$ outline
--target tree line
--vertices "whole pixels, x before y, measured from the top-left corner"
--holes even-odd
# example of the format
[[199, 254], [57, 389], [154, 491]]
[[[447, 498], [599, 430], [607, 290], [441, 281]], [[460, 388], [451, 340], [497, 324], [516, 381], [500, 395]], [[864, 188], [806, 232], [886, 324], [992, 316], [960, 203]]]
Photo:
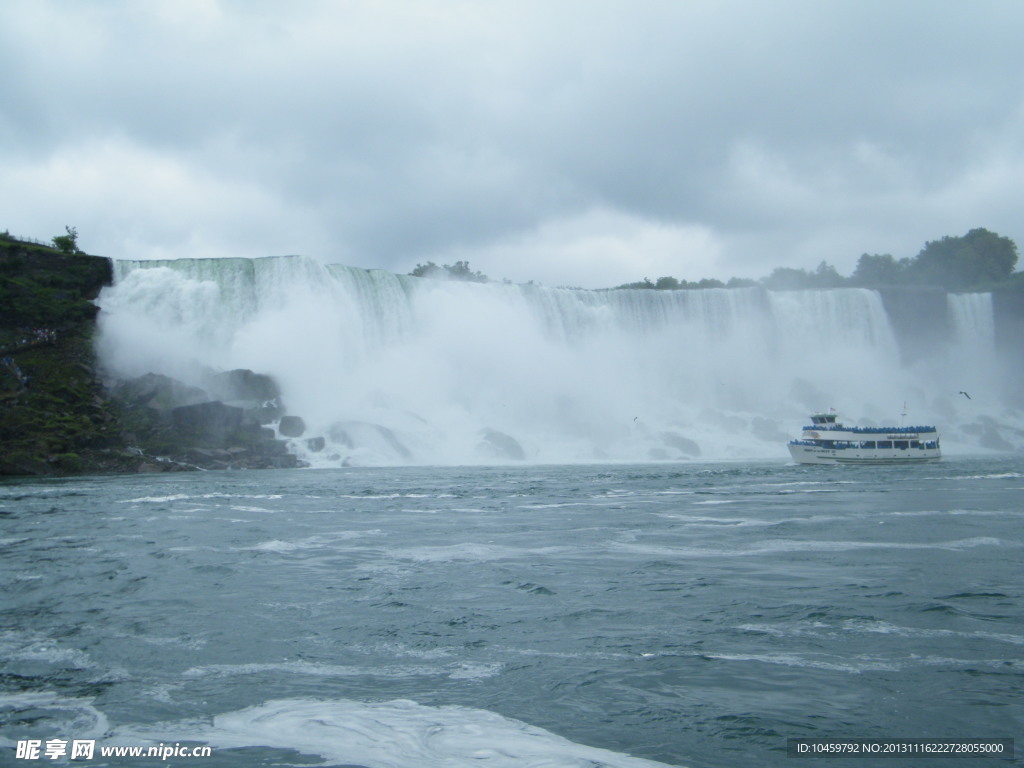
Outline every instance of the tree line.
[[[893, 286], [930, 286], [952, 291], [986, 290], [1011, 283], [1024, 285], [1024, 273], [1014, 271], [1018, 260], [1018, 248], [1013, 240], [978, 227], [961, 236], [948, 236], [927, 243], [915, 257], [896, 259], [890, 254], [862, 254], [851, 276], [843, 276], [828, 262], [822, 261], [814, 271], [780, 266], [760, 280], [733, 277], [726, 281], [706, 278], [698, 281], [689, 281], [667, 276], [619, 285], [616, 289], [643, 289], [666, 290], [749, 287], [760, 286], [773, 290], [822, 289], [845, 287], [883, 288]], [[454, 265], [418, 264], [410, 274], [417, 277], [442, 278], [485, 283], [491, 280], [482, 273], [471, 269], [467, 261], [457, 261]]]
[[850, 277], [841, 276], [835, 267], [823, 260], [814, 271], [780, 266], [760, 280], [733, 278], [726, 282], [710, 279], [691, 282], [670, 277], [662, 277], [653, 282], [648, 279], [623, 285], [618, 288], [677, 289], [760, 286], [775, 290], [850, 287], [879, 288], [904, 285], [932, 286], [951, 291], [983, 290], [1011, 283], [1024, 283], [1024, 273], [1014, 271], [1018, 258], [1018, 250], [1014, 240], [978, 227], [961, 236], [948, 236], [927, 243], [915, 257], [896, 259], [890, 254], [863, 254]]

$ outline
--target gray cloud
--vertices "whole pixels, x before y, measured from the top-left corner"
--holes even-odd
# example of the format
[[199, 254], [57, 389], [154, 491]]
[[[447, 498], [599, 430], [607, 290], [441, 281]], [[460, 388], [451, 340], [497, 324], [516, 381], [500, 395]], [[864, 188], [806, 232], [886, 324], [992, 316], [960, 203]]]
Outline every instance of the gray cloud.
[[74, 223], [87, 250], [117, 257], [302, 253], [326, 260], [407, 272], [416, 262], [464, 259], [498, 277], [603, 286], [666, 273], [687, 278], [763, 275], [776, 265], [813, 267], [823, 259], [848, 272], [863, 251], [913, 255], [926, 241], [981, 225], [1021, 241], [1015, 205], [1024, 187], [1024, 68], [1017, 38], [1024, 7], [1012, 2], [690, 2], [430, 3], [85, 2], [9, 2], [0, 7], [0, 201], [12, 233], [46, 236]]

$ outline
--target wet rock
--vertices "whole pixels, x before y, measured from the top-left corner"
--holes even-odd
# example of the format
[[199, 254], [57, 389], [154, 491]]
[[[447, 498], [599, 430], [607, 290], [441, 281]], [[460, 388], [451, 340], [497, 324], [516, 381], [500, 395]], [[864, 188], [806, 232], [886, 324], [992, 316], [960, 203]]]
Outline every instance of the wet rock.
[[701, 451], [698, 443], [677, 433], [671, 432], [664, 432], [660, 434], [663, 441], [667, 446], [674, 448], [687, 456], [696, 457], [700, 456]]
[[306, 427], [304, 420], [300, 416], [287, 415], [281, 417], [278, 427], [279, 433], [285, 437], [296, 438], [300, 437], [304, 434]]
[[498, 430], [488, 428], [483, 431], [480, 447], [484, 454], [496, 459], [522, 461], [526, 458], [525, 452], [519, 442], [511, 436]]
[[412, 453], [391, 429], [379, 424], [355, 421], [347, 421], [333, 424], [328, 431], [328, 436], [331, 442], [351, 449], [356, 448], [365, 449], [383, 455], [392, 454], [394, 458], [404, 461], [410, 461], [414, 458]]
[[191, 439], [201, 443], [207, 447], [225, 447], [227, 439], [241, 426], [243, 413], [242, 409], [227, 405], [218, 400], [175, 408], [171, 412], [171, 422], [182, 438]]
[[236, 369], [208, 375], [204, 380], [204, 384], [210, 393], [221, 400], [248, 400], [264, 402], [279, 398], [281, 393], [276, 381], [268, 375], [256, 373], [248, 369]]
[[167, 410], [182, 406], [200, 403], [211, 399], [208, 393], [199, 388], [188, 385], [176, 379], [161, 374], [149, 373], [142, 376], [120, 382], [112, 388], [112, 394], [130, 407], [140, 407], [145, 406], [161, 410]]
[[262, 457], [267, 458], [271, 458], [281, 456], [287, 454], [287, 442], [283, 440], [271, 440], [260, 443], [256, 448], [255, 452]]

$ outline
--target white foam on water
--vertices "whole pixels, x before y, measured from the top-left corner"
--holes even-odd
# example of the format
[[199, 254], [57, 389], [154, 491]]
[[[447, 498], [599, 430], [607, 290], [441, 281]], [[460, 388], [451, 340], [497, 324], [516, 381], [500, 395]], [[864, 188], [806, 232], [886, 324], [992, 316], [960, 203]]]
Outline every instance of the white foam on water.
[[395, 700], [375, 703], [341, 699], [330, 700], [284, 699], [214, 716], [212, 724], [165, 724], [156, 729], [119, 728], [118, 737], [124, 743], [131, 739], [200, 740], [221, 749], [255, 747], [290, 749], [336, 763], [377, 768], [609, 768], [672, 768], [666, 764], [577, 743], [540, 728], [485, 710], [456, 706], [426, 706], [410, 700]]
[[20, 734], [14, 724], [20, 715], [25, 717], [34, 728], [39, 728], [41, 724], [46, 728], [45, 738], [69, 738], [86, 739], [103, 737], [109, 730], [108, 718], [93, 705], [94, 699], [90, 697], [77, 698], [47, 691], [15, 693], [0, 693], [0, 713], [8, 724], [4, 732], [0, 736], [0, 746], [14, 748], [18, 738], [41, 738], [35, 734]]
[[970, 632], [942, 629], [899, 626], [883, 621], [856, 619], [843, 621], [842, 628], [847, 631], [881, 634], [891, 634], [912, 637], [939, 638], [954, 638], [968, 640], [982, 640], [999, 642], [1017, 645], [1024, 645], [1024, 636], [1004, 633], [981, 632], [983, 631]]
[[857, 656], [842, 657], [842, 662], [836, 657], [822, 655], [812, 656], [792, 653], [760, 654], [726, 654], [702, 653], [702, 657], [725, 661], [752, 662], [793, 667], [808, 668], [855, 674], [871, 671], [893, 671], [901, 669], [901, 662], [881, 659], [875, 657]]

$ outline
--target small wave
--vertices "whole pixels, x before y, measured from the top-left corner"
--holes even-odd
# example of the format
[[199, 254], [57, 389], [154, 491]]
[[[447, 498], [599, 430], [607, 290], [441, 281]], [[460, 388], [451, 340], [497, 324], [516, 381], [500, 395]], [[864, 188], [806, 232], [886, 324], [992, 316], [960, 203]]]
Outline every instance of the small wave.
[[275, 539], [244, 547], [236, 547], [234, 551], [255, 551], [284, 553], [310, 549], [319, 549], [333, 547], [339, 542], [353, 540], [368, 537], [382, 535], [383, 531], [376, 529], [365, 531], [340, 531], [327, 535], [315, 535], [302, 539], [291, 541]]
[[999, 473], [975, 475], [957, 476], [951, 476], [943, 479], [964, 479], [968, 480], [1003, 479], [1018, 479], [1024, 477], [1024, 474], [1016, 472], [1006, 472], [1004, 473]]
[[782, 539], [771, 541], [752, 542], [749, 547], [716, 548], [677, 547], [629, 542], [613, 542], [610, 548], [634, 553], [660, 557], [691, 557], [698, 558], [731, 556], [742, 557], [781, 554], [792, 552], [834, 552], [877, 549], [884, 550], [960, 550], [978, 547], [1010, 545], [1019, 546], [1018, 542], [1008, 542], [994, 537], [975, 537], [967, 539], [931, 543], [911, 542], [900, 542], [822, 541]]
[[427, 498], [456, 498], [456, 494], [446, 493], [431, 494], [419, 493], [389, 493], [383, 494], [367, 491], [367, 492], [352, 494], [338, 494], [331, 498], [337, 498], [363, 500], [386, 500], [402, 498], [420, 499]]
[[220, 492], [210, 492], [212, 493], [202, 494], [195, 497], [198, 498], [209, 499], [220, 498], [255, 499], [272, 500], [284, 498], [283, 494], [236, 494]]
[[129, 499], [121, 500], [117, 503], [163, 503], [175, 501], [194, 499], [228, 499], [251, 500], [274, 500], [284, 498], [283, 494], [237, 494], [218, 492], [194, 495], [181, 493], [162, 496], [145, 496]]
[[273, 663], [221, 664], [193, 667], [182, 673], [184, 677], [194, 678], [211, 676], [224, 677], [269, 674], [303, 675], [312, 677], [335, 678], [369, 677], [394, 678], [443, 677], [454, 679], [482, 679], [499, 675], [505, 666], [501, 662], [488, 663], [458, 662], [436, 665], [399, 665], [377, 666], [321, 664], [303, 661], [285, 661]]
[[550, 509], [577, 506], [591, 506], [586, 502], [561, 502], [559, 503], [537, 504], [520, 505], [516, 508], [529, 510], [532, 509]]
[[791, 653], [769, 654], [719, 654], [703, 653], [702, 657], [710, 659], [729, 661], [751, 662], [834, 671], [857, 674], [867, 671], [894, 671], [900, 669], [900, 664], [895, 661], [879, 659], [875, 657], [853, 656], [840, 661], [834, 657], [815, 657]]
[[389, 553], [394, 559], [424, 562], [445, 562], [466, 561], [483, 562], [495, 560], [514, 559], [532, 556], [548, 556], [578, 551], [576, 547], [547, 547], [523, 549], [501, 545], [466, 543], [445, 546], [399, 549]]
[[184, 500], [194, 498], [187, 494], [175, 494], [164, 496], [146, 496], [123, 500], [119, 500], [118, 503], [163, 503], [173, 501]]

